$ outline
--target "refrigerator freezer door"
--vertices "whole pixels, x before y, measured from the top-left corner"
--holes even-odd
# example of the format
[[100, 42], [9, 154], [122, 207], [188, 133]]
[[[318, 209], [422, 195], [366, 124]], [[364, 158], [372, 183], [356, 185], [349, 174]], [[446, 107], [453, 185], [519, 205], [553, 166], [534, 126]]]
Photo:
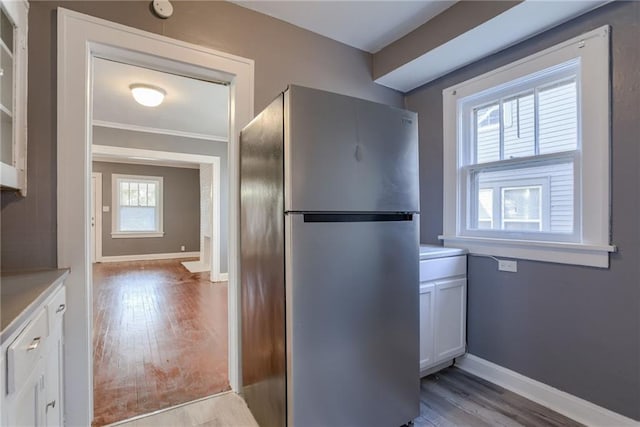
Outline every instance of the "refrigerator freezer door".
[[285, 94], [285, 211], [377, 212], [382, 211], [405, 212], [419, 212], [417, 115], [411, 112], [364, 100], [303, 87], [291, 86]]
[[282, 95], [274, 101], [242, 131], [240, 139], [240, 188], [241, 198], [240, 219], [242, 359], [243, 395], [254, 416], [262, 427], [284, 427], [286, 420], [285, 374], [284, 271], [283, 156], [283, 99]]
[[285, 234], [290, 245], [286, 253], [287, 270], [287, 339], [288, 425], [305, 427], [352, 426], [384, 427], [399, 426], [412, 420], [419, 415], [419, 305], [418, 215], [409, 220], [386, 221], [342, 222], [323, 221], [322, 216], [308, 219], [315, 222], [306, 222], [303, 214], [287, 214], [285, 221]]

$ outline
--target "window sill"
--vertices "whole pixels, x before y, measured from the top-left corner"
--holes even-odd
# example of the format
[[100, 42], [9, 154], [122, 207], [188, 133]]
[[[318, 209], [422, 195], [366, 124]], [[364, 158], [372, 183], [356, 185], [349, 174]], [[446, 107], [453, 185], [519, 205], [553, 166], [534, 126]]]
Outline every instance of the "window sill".
[[443, 241], [445, 247], [449, 247], [467, 249], [471, 254], [491, 256], [498, 256], [528, 260], [605, 268], [609, 268], [609, 252], [616, 252], [616, 247], [611, 245], [598, 245], [570, 243], [533, 241], [478, 237], [454, 236], [439, 236], [438, 238]]
[[164, 232], [114, 232], [110, 234], [112, 238], [156, 238], [164, 236]]

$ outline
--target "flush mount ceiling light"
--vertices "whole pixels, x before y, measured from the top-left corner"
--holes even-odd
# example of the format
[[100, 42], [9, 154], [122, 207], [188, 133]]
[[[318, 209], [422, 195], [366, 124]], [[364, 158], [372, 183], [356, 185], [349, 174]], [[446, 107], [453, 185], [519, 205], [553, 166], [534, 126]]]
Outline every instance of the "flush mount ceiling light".
[[129, 86], [132, 93], [133, 98], [140, 104], [144, 106], [151, 107], [155, 107], [161, 104], [167, 92], [161, 88], [154, 86], [146, 84], [133, 84]]

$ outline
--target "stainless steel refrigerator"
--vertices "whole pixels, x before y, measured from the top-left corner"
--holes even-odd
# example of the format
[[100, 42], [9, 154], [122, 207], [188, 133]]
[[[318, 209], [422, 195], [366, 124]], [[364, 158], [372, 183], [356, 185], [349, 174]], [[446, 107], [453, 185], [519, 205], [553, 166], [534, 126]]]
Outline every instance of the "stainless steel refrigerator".
[[245, 127], [240, 136], [242, 363], [244, 397], [260, 426], [332, 427], [363, 426], [398, 427], [419, 416], [419, 257], [418, 218], [419, 204], [417, 114], [368, 101], [299, 86], [291, 86]]

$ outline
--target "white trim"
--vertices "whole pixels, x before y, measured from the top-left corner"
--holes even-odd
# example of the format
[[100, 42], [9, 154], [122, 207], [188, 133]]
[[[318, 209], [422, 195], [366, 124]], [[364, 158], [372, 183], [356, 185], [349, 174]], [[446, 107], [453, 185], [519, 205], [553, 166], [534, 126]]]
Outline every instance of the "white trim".
[[218, 280], [215, 281], [228, 281], [228, 273], [220, 273], [218, 276]]
[[229, 83], [230, 119], [228, 152], [229, 188], [228, 216], [229, 220], [228, 246], [229, 260], [228, 314], [229, 318], [229, 380], [231, 388], [236, 392], [241, 390], [241, 359], [238, 236], [239, 178], [239, 135], [242, 128], [253, 118], [254, 95], [254, 61], [64, 9], [57, 8], [57, 162], [57, 209], [58, 265], [72, 268], [66, 282], [68, 293], [68, 308], [65, 318], [65, 412], [67, 425], [90, 425], [93, 417], [92, 327], [92, 277], [89, 251], [90, 239], [90, 226], [89, 222], [90, 198], [89, 178], [91, 169], [92, 103], [91, 79], [94, 57], [101, 57], [194, 77]]
[[194, 139], [199, 139], [220, 142], [228, 142], [228, 138], [223, 136], [213, 135], [168, 129], [120, 123], [98, 120], [93, 120], [93, 125], [95, 126], [140, 132], [175, 136]]
[[572, 419], [588, 426], [595, 426], [638, 427], [640, 423], [632, 419], [555, 388], [488, 361], [468, 353], [462, 357], [456, 360], [455, 366], [463, 370], [500, 386]]
[[100, 261], [106, 263], [119, 262], [134, 261], [157, 260], [175, 259], [192, 258], [197, 258], [201, 255], [199, 251], [192, 252], [165, 253], [151, 254], [126, 255], [116, 256], [103, 256]]
[[609, 253], [618, 250], [615, 246], [584, 245], [573, 243], [550, 242], [486, 238], [480, 237], [438, 236], [439, 239], [444, 241], [444, 247], [465, 249], [472, 255], [496, 256], [503, 257], [546, 262], [607, 268], [609, 264]]
[[120, 239], [121, 238], [159, 238], [164, 236], [165, 232], [112, 232], [111, 235], [112, 238]]
[[122, 164], [147, 165], [148, 166], [160, 166], [191, 169], [200, 169], [200, 164], [165, 160], [150, 160], [130, 158], [125, 158], [111, 157], [107, 155], [94, 154], [91, 159], [95, 162], [100, 162]]
[[[163, 177], [157, 176], [152, 176], [111, 173], [111, 183], [112, 197], [111, 201], [112, 221], [112, 230], [111, 234], [112, 238], [133, 238], [156, 237], [164, 237], [164, 181]], [[152, 181], [157, 185], [156, 194], [156, 206], [154, 206], [156, 224], [157, 226], [156, 230], [141, 232], [120, 231], [119, 215], [120, 211], [120, 194], [118, 180], [129, 181]]]
[[[463, 247], [473, 253], [607, 268], [609, 264], [609, 253], [616, 249], [609, 244], [610, 200], [610, 153], [609, 38], [610, 28], [606, 25], [499, 68], [443, 90], [443, 239], [447, 247]], [[543, 77], [547, 71], [577, 60], [581, 63], [578, 91], [582, 108], [579, 122], [580, 148], [575, 153], [574, 164], [581, 164], [574, 177], [574, 214], [582, 213], [574, 219], [576, 247], [557, 243], [563, 238], [542, 233], [537, 240], [542, 244], [546, 238], [555, 240], [541, 246], [526, 240], [513, 240], [504, 238], [506, 234], [484, 237], [480, 237], [478, 232], [465, 230], [467, 217], [467, 196], [465, 190], [469, 178], [463, 174], [466, 167], [464, 145], [465, 136], [459, 117], [460, 111], [468, 100], [483, 96], [488, 89], [498, 88], [502, 90], [514, 84], [520, 84], [522, 78], [528, 76]], [[497, 163], [522, 162], [527, 159], [516, 159]]]
[[93, 144], [92, 147], [92, 154], [100, 156], [140, 157], [147, 157], [156, 160], [169, 160], [177, 162], [183, 162], [191, 164], [199, 164], [201, 163], [212, 164], [216, 163], [216, 158], [219, 163], [219, 157], [205, 155], [163, 151], [113, 146]]
[[[220, 261], [220, 227], [221, 215], [220, 211], [221, 201], [221, 190], [220, 186], [221, 180], [221, 160], [219, 156], [213, 156], [133, 148], [101, 145], [93, 145], [92, 146], [92, 159], [96, 161], [111, 161], [116, 163], [143, 164], [158, 165], [154, 162], [169, 164], [173, 167], [200, 168], [203, 163], [212, 165], [212, 220], [214, 234], [211, 238], [211, 260], [200, 260], [204, 263], [211, 266], [211, 281], [218, 281], [221, 268]], [[130, 159], [132, 157], [145, 157], [153, 160], [149, 161]], [[138, 237], [161, 237], [144, 235]]]
[[94, 229], [95, 233], [94, 252], [95, 257], [94, 262], [98, 262], [101, 261], [102, 255], [102, 207], [104, 204], [102, 190], [103, 181], [102, 178], [102, 173], [98, 172], [92, 172], [92, 177], [96, 178], [95, 206], [95, 216], [94, 220], [95, 222]]

